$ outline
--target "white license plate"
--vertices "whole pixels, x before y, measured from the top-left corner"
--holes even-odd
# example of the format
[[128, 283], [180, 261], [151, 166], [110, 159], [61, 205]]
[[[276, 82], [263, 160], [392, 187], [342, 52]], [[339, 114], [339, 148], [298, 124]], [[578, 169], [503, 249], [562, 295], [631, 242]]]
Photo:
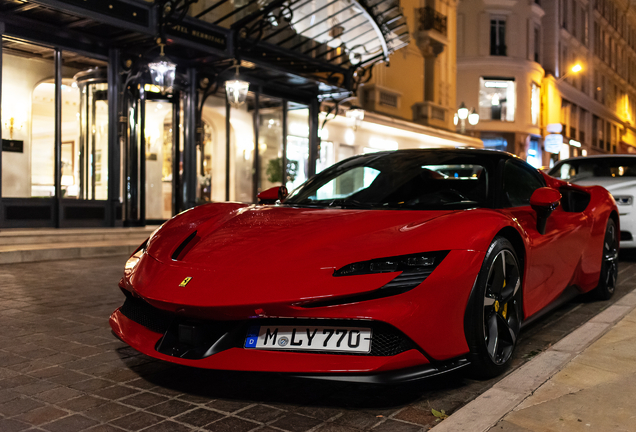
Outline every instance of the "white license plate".
[[286, 326], [252, 326], [248, 331], [244, 348], [263, 349], [344, 352], [365, 353], [370, 352], [372, 335], [372, 330], [368, 328], [346, 327]]

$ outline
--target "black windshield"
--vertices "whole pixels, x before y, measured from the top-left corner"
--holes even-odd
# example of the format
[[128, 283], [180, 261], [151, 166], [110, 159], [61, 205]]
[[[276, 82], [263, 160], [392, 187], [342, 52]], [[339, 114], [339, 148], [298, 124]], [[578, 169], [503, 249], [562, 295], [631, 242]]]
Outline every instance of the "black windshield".
[[486, 207], [490, 197], [489, 188], [489, 177], [494, 172], [492, 159], [473, 154], [460, 155], [456, 152], [401, 152], [397, 152], [370, 154], [346, 160], [331, 167], [319, 174], [291, 193], [283, 204], [351, 208], [431, 210]]
[[549, 173], [551, 176], [565, 180], [583, 180], [587, 178], [600, 177], [636, 177], [636, 157], [619, 157], [597, 158], [590, 158], [569, 160], [559, 164], [552, 168]]

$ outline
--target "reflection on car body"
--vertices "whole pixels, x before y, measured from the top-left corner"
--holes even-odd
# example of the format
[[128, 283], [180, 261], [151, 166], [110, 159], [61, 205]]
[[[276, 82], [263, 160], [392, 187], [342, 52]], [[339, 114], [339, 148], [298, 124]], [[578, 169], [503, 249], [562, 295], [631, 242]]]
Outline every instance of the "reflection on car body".
[[[475, 375], [496, 376], [509, 365], [522, 324], [535, 318], [572, 291], [595, 292], [601, 298], [610, 298], [616, 284], [618, 243], [618, 207], [604, 188], [576, 186], [547, 176], [513, 155], [499, 151], [441, 149], [382, 152], [353, 157], [329, 167], [276, 203], [261, 205], [218, 203], [195, 207], [166, 222], [128, 260], [120, 286], [127, 299], [111, 316], [110, 323], [116, 335], [136, 349], [161, 360], [200, 368], [288, 373], [299, 376], [341, 380], [380, 382], [408, 381], [471, 366]], [[275, 187], [260, 194], [269, 201], [287, 194]]]

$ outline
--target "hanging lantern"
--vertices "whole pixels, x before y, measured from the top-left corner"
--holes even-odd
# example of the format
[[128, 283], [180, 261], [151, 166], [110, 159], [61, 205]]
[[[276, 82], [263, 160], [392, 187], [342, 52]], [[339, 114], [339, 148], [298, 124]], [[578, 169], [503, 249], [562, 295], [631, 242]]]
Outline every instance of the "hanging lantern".
[[246, 100], [249, 87], [249, 83], [245, 81], [237, 80], [229, 80], [225, 82], [225, 88], [228, 100], [231, 106], [235, 108], [240, 108]]
[[244, 104], [247, 98], [249, 87], [249, 82], [245, 81], [239, 80], [239, 66], [235, 59], [234, 66], [236, 67], [235, 80], [229, 80], [225, 82], [225, 89], [228, 101], [231, 106], [235, 108], [238, 108]]
[[164, 53], [164, 44], [160, 43], [161, 51], [160, 56], [148, 65], [151, 75], [152, 83], [160, 88], [162, 93], [166, 93], [167, 91], [171, 91], [175, 80], [176, 64], [170, 61], [170, 60]]
[[363, 120], [364, 120], [365, 111], [361, 108], [356, 106], [352, 106], [346, 113], [346, 117], [354, 120], [354, 130], [358, 130], [356, 129], [361, 125]]

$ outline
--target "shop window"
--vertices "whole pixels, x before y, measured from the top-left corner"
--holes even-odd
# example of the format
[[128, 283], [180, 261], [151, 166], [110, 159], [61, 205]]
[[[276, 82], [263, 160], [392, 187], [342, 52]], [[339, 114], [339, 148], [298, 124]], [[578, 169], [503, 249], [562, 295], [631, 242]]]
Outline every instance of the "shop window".
[[261, 95], [259, 99], [259, 119], [258, 123], [259, 131], [259, 150], [260, 176], [258, 188], [259, 192], [275, 186], [279, 186], [284, 185], [287, 181], [282, 178], [285, 171], [287, 179], [295, 179], [298, 169], [298, 162], [286, 160], [286, 169], [283, 171], [283, 105], [285, 102], [276, 98], [266, 97]]
[[2, 163], [2, 197], [50, 197], [55, 195], [54, 177], [55, 125], [55, 96], [53, 50], [48, 48], [3, 37], [2, 64], [2, 81], [1, 120], [3, 144]]
[[255, 149], [254, 124], [254, 117], [253, 117], [256, 101], [254, 92], [249, 92], [245, 103], [238, 108], [232, 107], [230, 111], [231, 136], [230, 173], [230, 201], [236, 201], [250, 203], [254, 201], [253, 190], [253, 180]]
[[173, 199], [174, 149], [175, 127], [174, 120], [174, 110], [179, 108], [169, 101], [161, 98], [152, 99], [152, 93], [147, 93], [149, 99], [145, 101], [144, 152], [145, 156], [146, 219], [151, 220], [167, 220], [173, 215]]
[[288, 124], [287, 147], [286, 152], [288, 164], [296, 168], [293, 179], [289, 172], [286, 185], [290, 192], [298, 187], [308, 179], [309, 161], [309, 110], [307, 105], [298, 104], [290, 102], [288, 110]]
[[513, 78], [496, 78], [480, 77], [480, 89], [479, 110], [480, 118], [484, 120], [493, 120], [513, 122], [515, 118], [516, 92], [515, 82]]
[[505, 42], [506, 28], [506, 22], [504, 18], [495, 18], [491, 19], [490, 40], [490, 55], [499, 56], [506, 56], [506, 46]]
[[226, 105], [224, 96], [211, 95], [206, 100], [202, 112], [202, 118], [203, 134], [197, 154], [198, 179], [197, 198], [198, 203], [226, 201]]
[[61, 185], [63, 198], [95, 199], [108, 200], [108, 107], [107, 62], [64, 51], [62, 55], [63, 72], [62, 89], [62, 149], [61, 156], [62, 162]]
[[[54, 79], [54, 50], [29, 43], [3, 38], [3, 77], [2, 110], [3, 138], [20, 142], [19, 150], [3, 152], [3, 186], [2, 195], [6, 197], [55, 197], [55, 109], [56, 87]], [[90, 58], [68, 51], [62, 51], [61, 120], [61, 198], [108, 199], [108, 109], [106, 75], [107, 62]]]

